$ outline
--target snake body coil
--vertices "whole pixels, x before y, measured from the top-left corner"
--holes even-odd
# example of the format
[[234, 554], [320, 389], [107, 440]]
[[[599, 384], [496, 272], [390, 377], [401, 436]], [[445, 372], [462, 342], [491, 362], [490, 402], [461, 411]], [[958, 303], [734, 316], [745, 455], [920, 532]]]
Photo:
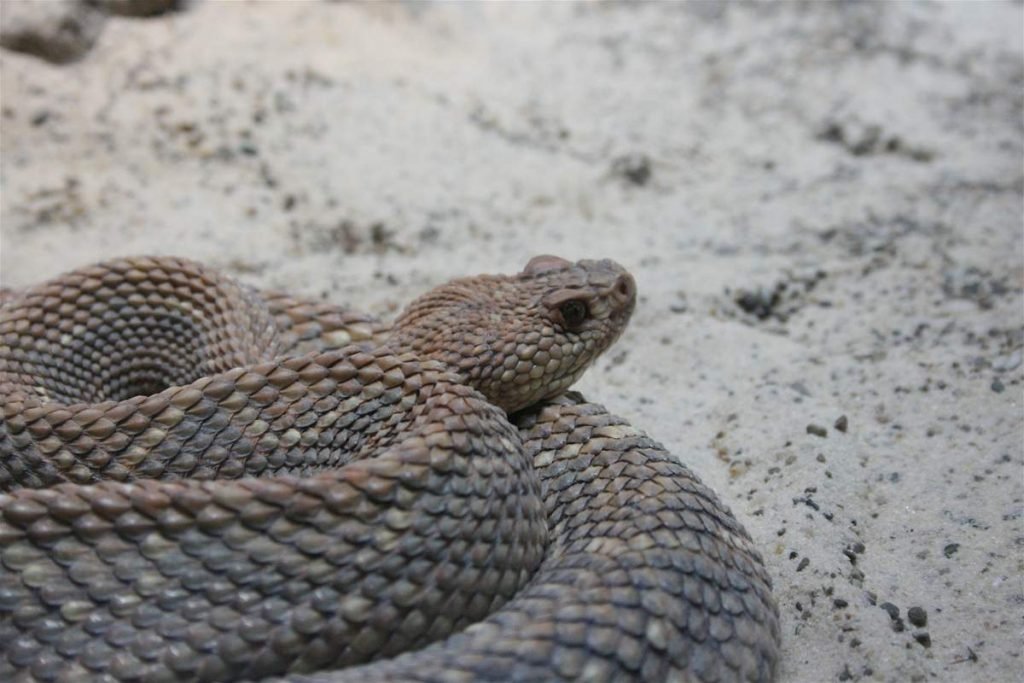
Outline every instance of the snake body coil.
[[621, 333], [635, 306], [634, 279], [613, 261], [570, 262], [548, 256], [534, 258], [519, 275], [459, 279], [421, 297], [389, 328], [366, 316], [277, 294], [255, 292], [192, 262], [168, 258], [121, 259], [75, 272], [0, 299], [0, 680], [52, 681], [290, 680], [772, 680], [778, 657], [778, 619], [767, 574], [747, 532], [689, 470], [626, 422], [565, 391]]

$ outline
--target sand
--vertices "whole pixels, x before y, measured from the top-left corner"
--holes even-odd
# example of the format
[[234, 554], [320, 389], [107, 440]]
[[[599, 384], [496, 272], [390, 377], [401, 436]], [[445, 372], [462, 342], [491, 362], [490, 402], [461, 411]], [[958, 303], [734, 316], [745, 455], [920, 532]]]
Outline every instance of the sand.
[[[784, 628], [781, 681], [1013, 681], [1023, 677], [1024, 364], [1024, 11], [1020, 2], [725, 5], [694, 3], [459, 4], [225, 3], [207, 0], [147, 19], [91, 13], [78, 58], [62, 65], [5, 49], [0, 56], [0, 285], [16, 288], [116, 254], [157, 253], [199, 258], [251, 283], [329, 299], [388, 317], [423, 290], [455, 275], [518, 270], [533, 254], [615, 258], [635, 273], [641, 295], [631, 328], [579, 387], [653, 434], [720, 492], [760, 545], [774, 580]], [[3, 0], [7, 32], [14, 21], [40, 4]]]

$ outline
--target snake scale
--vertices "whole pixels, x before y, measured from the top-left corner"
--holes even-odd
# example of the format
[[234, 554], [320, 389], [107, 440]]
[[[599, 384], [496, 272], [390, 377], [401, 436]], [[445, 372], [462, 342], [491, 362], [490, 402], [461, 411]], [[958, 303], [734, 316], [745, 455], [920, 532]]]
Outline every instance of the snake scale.
[[779, 653], [779, 624], [768, 575], [750, 537], [716, 496], [673, 456], [630, 424], [567, 389], [624, 328], [637, 302], [634, 278], [612, 260], [569, 262], [540, 255], [516, 275], [458, 279], [414, 301], [392, 326], [341, 308], [252, 289], [195, 262], [161, 256], [121, 259], [74, 271], [41, 285], [0, 294], [0, 681], [216, 681], [239, 680], [347, 681], [586, 680], [762, 681], [774, 679]]

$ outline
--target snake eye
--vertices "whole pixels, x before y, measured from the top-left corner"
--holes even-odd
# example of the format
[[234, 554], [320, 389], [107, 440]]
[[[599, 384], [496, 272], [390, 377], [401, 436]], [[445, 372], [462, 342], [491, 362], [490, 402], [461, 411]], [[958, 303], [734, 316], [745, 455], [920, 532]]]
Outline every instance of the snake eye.
[[565, 302], [558, 308], [566, 327], [571, 330], [574, 330], [581, 326], [588, 318], [590, 313], [586, 303], [578, 299], [574, 299]]

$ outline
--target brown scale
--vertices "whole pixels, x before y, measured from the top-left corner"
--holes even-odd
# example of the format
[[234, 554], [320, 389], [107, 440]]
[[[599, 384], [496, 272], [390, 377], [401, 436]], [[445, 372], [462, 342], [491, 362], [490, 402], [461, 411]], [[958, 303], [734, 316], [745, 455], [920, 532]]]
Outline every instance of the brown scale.
[[555, 398], [621, 333], [636, 303], [633, 278], [613, 261], [570, 262], [550, 256], [534, 258], [519, 275], [458, 279], [412, 303], [392, 330], [370, 317], [273, 293], [259, 295], [195, 263], [167, 258], [124, 259], [76, 271], [45, 285], [0, 297], [0, 502], [0, 680], [249, 680], [307, 675], [324, 680], [421, 680], [514, 679], [771, 680], [778, 656], [778, 622], [768, 577], [748, 535], [708, 488], [656, 444], [598, 406], [567, 398], [519, 414], [514, 428], [505, 415]]

